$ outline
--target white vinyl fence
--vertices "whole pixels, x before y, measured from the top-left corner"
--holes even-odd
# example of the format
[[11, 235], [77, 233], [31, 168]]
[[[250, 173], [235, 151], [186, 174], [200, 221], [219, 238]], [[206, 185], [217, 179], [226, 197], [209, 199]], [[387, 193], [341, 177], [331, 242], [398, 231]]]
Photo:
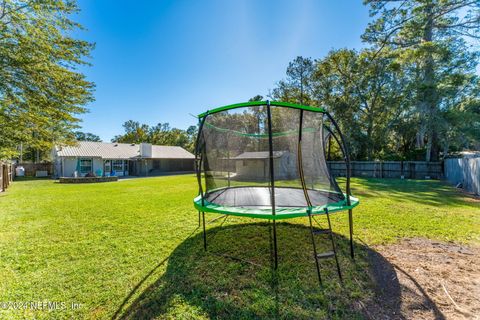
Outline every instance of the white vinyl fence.
[[444, 175], [445, 179], [455, 185], [460, 183], [464, 189], [477, 195], [480, 195], [480, 158], [478, 157], [476, 158], [450, 158], [444, 160]]

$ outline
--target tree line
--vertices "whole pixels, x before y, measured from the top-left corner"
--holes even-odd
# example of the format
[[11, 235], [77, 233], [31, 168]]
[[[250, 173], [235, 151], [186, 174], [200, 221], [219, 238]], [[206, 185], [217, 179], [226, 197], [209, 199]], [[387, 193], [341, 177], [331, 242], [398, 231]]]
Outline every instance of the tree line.
[[[191, 152], [194, 152], [194, 146], [198, 130], [197, 126], [190, 126], [185, 130], [171, 127], [169, 123], [159, 123], [156, 125], [152, 126], [132, 120], [128, 120], [123, 125], [124, 133], [115, 136], [111, 141], [111, 142], [135, 144], [144, 143], [149, 143], [157, 145], [162, 145], [179, 146]], [[101, 138], [95, 134], [76, 131], [75, 136], [76, 141], [81, 141], [102, 142]]]
[[298, 57], [288, 65], [286, 79], [280, 81], [270, 93], [271, 99], [326, 107], [335, 117], [346, 135], [352, 158], [358, 160], [389, 159], [410, 159], [434, 161], [449, 152], [480, 148], [480, 82], [475, 70], [478, 64], [480, 32], [480, 2], [465, 0], [368, 0], [364, 3], [369, 6], [372, 20], [361, 37], [368, 47], [362, 50], [348, 49], [331, 50], [326, 57], [315, 59]]
[[[346, 136], [353, 159], [423, 159], [427, 161], [437, 160], [449, 152], [467, 149], [480, 149], [480, 80], [475, 71], [479, 61], [480, 21], [480, 2], [476, 0], [365, 0], [372, 18], [361, 38], [367, 46], [360, 50], [344, 48], [330, 51], [325, 57], [317, 59], [298, 57], [287, 65], [286, 79], [280, 80], [268, 95], [271, 99], [326, 107], [338, 121]], [[36, 160], [49, 153], [54, 145], [74, 144], [76, 140], [100, 141], [99, 137], [93, 134], [79, 132], [80, 115], [87, 112], [86, 105], [94, 100], [94, 85], [78, 70], [79, 66], [88, 64], [87, 60], [94, 44], [72, 37], [73, 31], [82, 29], [81, 25], [69, 18], [79, 10], [75, 1], [54, 0], [40, 1], [0, 0], [0, 159], [10, 159], [22, 153]], [[177, 145], [192, 151], [196, 128], [191, 127], [186, 130], [171, 128], [167, 123], [150, 126], [133, 121], [124, 123], [125, 133], [115, 137], [113, 141], [130, 143], [149, 142], [156, 144]]]
[[198, 131], [197, 126], [191, 126], [186, 130], [170, 127], [169, 123], [162, 123], [152, 126], [145, 124], [141, 124], [137, 121], [129, 120], [123, 124], [124, 133], [120, 135], [116, 135], [112, 140], [112, 142], [125, 143], [134, 143], [138, 144], [143, 142], [158, 145], [162, 145], [179, 146], [193, 153], [196, 136]]

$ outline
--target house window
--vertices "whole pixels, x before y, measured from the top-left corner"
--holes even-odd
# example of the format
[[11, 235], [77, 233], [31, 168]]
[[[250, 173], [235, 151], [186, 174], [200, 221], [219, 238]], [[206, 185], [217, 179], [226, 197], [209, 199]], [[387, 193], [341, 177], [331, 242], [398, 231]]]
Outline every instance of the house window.
[[104, 169], [105, 173], [106, 173], [110, 174], [111, 172], [111, 161], [109, 160], [104, 160]]
[[80, 173], [82, 174], [86, 174], [90, 172], [92, 172], [92, 159], [80, 159]]
[[116, 172], [123, 172], [123, 160], [113, 160], [112, 163], [112, 170]]

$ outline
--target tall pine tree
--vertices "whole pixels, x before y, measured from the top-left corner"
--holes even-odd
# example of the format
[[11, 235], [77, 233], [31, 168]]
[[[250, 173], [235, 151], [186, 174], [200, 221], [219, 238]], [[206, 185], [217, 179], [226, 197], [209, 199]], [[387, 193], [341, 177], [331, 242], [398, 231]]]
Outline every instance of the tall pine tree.
[[92, 48], [92, 44], [72, 37], [72, 31], [82, 29], [79, 24], [70, 19], [79, 9], [74, 1], [52, 0], [35, 1], [0, 0], [0, 158], [8, 158], [14, 156], [19, 145], [37, 150], [48, 150], [55, 144], [71, 143], [74, 139], [74, 132], [79, 122], [78, 115], [86, 112], [85, 105], [93, 99], [92, 93], [94, 88], [94, 84], [86, 80], [84, 75], [77, 70], [78, 66], [86, 64], [84, 59]]
[[469, 46], [467, 38], [480, 39], [480, 2], [469, 0], [405, 0], [401, 1], [383, 0], [366, 0], [365, 3], [369, 5], [371, 16], [376, 18], [367, 28], [363, 36], [364, 40], [375, 45], [377, 54], [381, 55], [384, 48], [389, 47], [404, 69], [411, 69], [410, 80], [415, 83], [416, 93], [412, 103], [416, 106], [420, 121], [417, 135], [418, 147], [425, 147], [426, 152], [425, 161], [438, 160], [441, 145], [448, 141], [446, 134], [450, 125], [446, 116], [449, 109], [457, 107], [473, 96], [478, 80], [474, 73], [478, 58], [478, 51]]

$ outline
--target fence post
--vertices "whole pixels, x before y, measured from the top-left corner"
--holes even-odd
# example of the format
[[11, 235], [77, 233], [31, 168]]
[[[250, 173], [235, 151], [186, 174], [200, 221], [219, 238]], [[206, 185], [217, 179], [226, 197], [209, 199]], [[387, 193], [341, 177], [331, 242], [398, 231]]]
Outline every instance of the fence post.
[[4, 190], [3, 174], [3, 165], [4, 164], [0, 163], [0, 192], [3, 192]]
[[1, 166], [2, 190], [5, 191], [7, 189], [9, 181], [8, 180], [7, 165], [4, 163], [3, 162]]

